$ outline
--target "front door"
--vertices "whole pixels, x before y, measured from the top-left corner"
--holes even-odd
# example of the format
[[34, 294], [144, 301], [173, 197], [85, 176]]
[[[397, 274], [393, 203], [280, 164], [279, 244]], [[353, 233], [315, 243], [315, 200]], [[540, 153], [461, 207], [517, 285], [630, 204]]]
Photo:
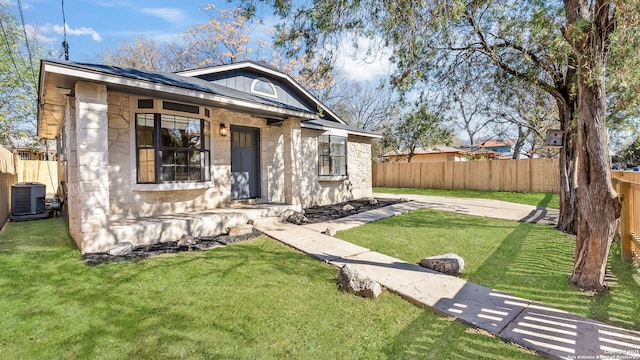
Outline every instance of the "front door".
[[259, 139], [259, 129], [255, 128], [235, 126], [231, 126], [231, 174], [232, 172], [231, 187], [232, 191], [231, 196], [232, 200], [257, 198], [260, 197]]

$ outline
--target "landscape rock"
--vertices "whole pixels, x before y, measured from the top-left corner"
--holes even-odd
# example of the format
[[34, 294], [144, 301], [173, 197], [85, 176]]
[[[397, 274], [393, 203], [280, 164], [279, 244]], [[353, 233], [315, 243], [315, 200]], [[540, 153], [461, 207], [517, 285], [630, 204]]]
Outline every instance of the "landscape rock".
[[443, 273], [456, 276], [460, 274], [464, 269], [464, 262], [463, 258], [457, 255], [452, 253], [447, 254], [439, 255], [423, 258], [419, 263], [420, 266], [434, 270]]
[[352, 205], [348, 204], [347, 204], [341, 209], [344, 211], [351, 211], [355, 209]]
[[127, 240], [123, 240], [110, 249], [107, 253], [112, 256], [121, 256], [126, 255], [132, 252], [134, 248], [133, 243]]
[[180, 246], [187, 246], [194, 245], [196, 242], [196, 240], [191, 236], [187, 234], [183, 234], [181, 238], [178, 240], [177, 245]]
[[370, 298], [377, 298], [382, 293], [382, 289], [379, 283], [368, 278], [362, 276], [352, 267], [348, 264], [345, 264], [340, 270], [338, 274], [338, 281], [343, 290], [361, 297]]
[[254, 226], [250, 224], [237, 224], [226, 229], [229, 236], [240, 236], [249, 234], [253, 232]]
[[324, 234], [328, 235], [329, 236], [335, 236], [336, 232], [336, 231], [333, 227], [329, 226], [328, 226], [325, 231]]
[[374, 198], [370, 198], [372, 199], [369, 199], [369, 203], [370, 205], [374, 205], [378, 204], [378, 200]]
[[286, 220], [287, 222], [299, 225], [303, 223], [309, 222], [308, 221], [308, 219], [301, 213], [295, 213], [289, 216], [288, 216]]

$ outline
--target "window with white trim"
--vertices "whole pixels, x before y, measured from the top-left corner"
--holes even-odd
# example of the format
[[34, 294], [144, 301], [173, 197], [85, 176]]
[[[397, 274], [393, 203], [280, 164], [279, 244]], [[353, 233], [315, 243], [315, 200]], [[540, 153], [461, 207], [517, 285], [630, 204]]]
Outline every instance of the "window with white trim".
[[137, 184], [151, 184], [185, 182], [202, 182], [210, 180], [210, 167], [209, 122], [201, 119], [175, 115], [152, 113], [136, 114], [136, 150]]
[[265, 78], [260, 78], [253, 80], [251, 87], [251, 93], [256, 93], [254, 94], [262, 95], [274, 98], [277, 98], [277, 92], [275, 87], [270, 81]]
[[318, 152], [319, 156], [318, 175], [323, 176], [347, 176], [347, 138], [345, 137], [332, 135], [320, 135], [318, 138]]

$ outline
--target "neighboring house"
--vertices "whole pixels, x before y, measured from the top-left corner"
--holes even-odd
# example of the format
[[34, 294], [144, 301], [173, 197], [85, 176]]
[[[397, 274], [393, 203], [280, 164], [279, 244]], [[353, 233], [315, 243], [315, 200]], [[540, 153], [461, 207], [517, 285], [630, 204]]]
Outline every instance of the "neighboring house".
[[22, 160], [55, 160], [56, 152], [56, 144], [52, 142], [43, 144], [35, 139], [35, 137], [27, 135], [11, 135], [6, 139], [6, 143], [2, 145], [7, 149], [18, 156]]
[[479, 148], [485, 151], [489, 152], [493, 152], [497, 153], [499, 158], [510, 158], [513, 154], [513, 149], [515, 144], [515, 140], [487, 140], [478, 144]]
[[[467, 151], [447, 146], [436, 146], [428, 148], [416, 148], [410, 162], [413, 163], [438, 162], [461, 161], [467, 161], [470, 155]], [[409, 161], [409, 149], [402, 149], [404, 150], [393, 151], [386, 153], [382, 156], [386, 161], [405, 162]]]
[[50, 150], [43, 149], [21, 148], [10, 148], [9, 150], [13, 153], [18, 155], [21, 160], [56, 160], [56, 151], [49, 149]]
[[[202, 213], [241, 202], [250, 206], [254, 203], [288, 204], [297, 209], [371, 196], [371, 141], [380, 135], [349, 126], [288, 75], [261, 63], [245, 62], [183, 72], [178, 74], [154, 72], [100, 65], [42, 60], [39, 91], [38, 136], [48, 139], [58, 138], [60, 178], [65, 180], [70, 232], [83, 253], [104, 251], [126, 238], [138, 244], [178, 239], [167, 227], [156, 233], [142, 227], [140, 218], [170, 218], [173, 214]], [[211, 235], [212, 229], [224, 229], [224, 224], [213, 227], [202, 221], [189, 229], [193, 236]], [[131, 224], [126, 230], [122, 224]]]

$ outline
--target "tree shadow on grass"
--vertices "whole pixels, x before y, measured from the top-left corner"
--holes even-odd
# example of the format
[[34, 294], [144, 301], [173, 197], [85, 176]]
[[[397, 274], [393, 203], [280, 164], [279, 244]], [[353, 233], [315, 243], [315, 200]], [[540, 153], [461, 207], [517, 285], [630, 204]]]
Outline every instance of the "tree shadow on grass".
[[546, 193], [544, 197], [537, 205], [539, 207], [548, 207], [553, 197], [553, 194], [551, 193]]

